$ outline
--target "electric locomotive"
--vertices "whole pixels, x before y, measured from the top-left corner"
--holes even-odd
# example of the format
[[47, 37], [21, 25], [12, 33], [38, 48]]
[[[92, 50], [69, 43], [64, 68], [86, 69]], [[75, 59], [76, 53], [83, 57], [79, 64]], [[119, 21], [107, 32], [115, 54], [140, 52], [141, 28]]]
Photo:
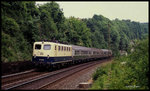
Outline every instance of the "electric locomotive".
[[72, 61], [72, 47], [69, 45], [62, 44], [58, 43], [51, 42], [47, 42], [41, 41], [43, 42], [35, 42], [33, 46], [33, 53], [32, 62], [35, 63], [36, 66], [45, 66], [53, 64], [63, 63]]

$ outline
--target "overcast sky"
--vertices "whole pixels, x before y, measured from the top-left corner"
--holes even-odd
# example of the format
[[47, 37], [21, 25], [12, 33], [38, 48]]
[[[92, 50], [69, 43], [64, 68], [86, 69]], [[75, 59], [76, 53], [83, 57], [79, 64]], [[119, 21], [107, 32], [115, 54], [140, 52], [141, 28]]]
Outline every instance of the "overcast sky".
[[[127, 2], [119, 1], [121, 2], [116, 1], [106, 2], [99, 1], [95, 2], [91, 1], [85, 2], [87, 1], [77, 2], [69, 1], [71, 2], [63, 1], [58, 1], [60, 2], [55, 2], [57, 3], [61, 6], [59, 7], [64, 9], [63, 10], [65, 17], [68, 17], [73, 16], [77, 18], [92, 18], [94, 14], [100, 15], [104, 15], [103, 16], [110, 19], [111, 20], [115, 20], [113, 19], [118, 18], [120, 20], [125, 19], [130, 19], [131, 21], [142, 22], [148, 22], [149, 10], [148, 5], [149, 5], [148, 1], [130, 2], [129, 1]], [[42, 4], [44, 3], [47, 3], [48, 1], [47, 2], [43, 2], [36, 2]]]

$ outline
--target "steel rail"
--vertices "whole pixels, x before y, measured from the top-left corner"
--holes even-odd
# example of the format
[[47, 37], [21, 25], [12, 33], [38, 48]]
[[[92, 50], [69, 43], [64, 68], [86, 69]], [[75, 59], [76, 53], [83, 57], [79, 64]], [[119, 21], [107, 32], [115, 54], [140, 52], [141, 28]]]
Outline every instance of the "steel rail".
[[5, 75], [0, 78], [2, 79], [15, 76], [25, 74], [35, 71], [35, 69], [32, 69], [27, 71], [16, 73], [8, 75]]
[[[71, 74], [64, 75], [59, 78], [54, 80], [54, 81], [48, 83], [41, 86], [36, 89], [37, 90], [41, 89], [45, 87], [58, 81], [71, 75], [81, 71], [86, 68], [88, 68], [97, 64], [98, 62], [97, 60], [96, 62], [92, 64], [86, 65], [83, 67], [81, 65], [81, 68], [70, 73]], [[101, 64], [102, 62], [102, 61], [100, 62]], [[103, 62], [104, 62], [105, 61], [103, 61]]]
[[50, 73], [50, 74], [40, 77], [39, 78], [27, 81], [20, 84], [15, 85], [7, 88], [4, 89], [6, 90], [15, 89], [16, 88], [24, 85], [27, 84], [40, 80], [42, 80], [42, 79], [50, 77], [55, 75], [60, 74], [64, 72], [66, 72], [70, 70], [72, 70], [81, 66], [87, 65], [87, 64], [92, 62], [87, 62], [89, 63], [85, 63], [80, 65], [73, 66], [72, 68], [64, 70], [65, 71], [55, 73], [53, 74]]

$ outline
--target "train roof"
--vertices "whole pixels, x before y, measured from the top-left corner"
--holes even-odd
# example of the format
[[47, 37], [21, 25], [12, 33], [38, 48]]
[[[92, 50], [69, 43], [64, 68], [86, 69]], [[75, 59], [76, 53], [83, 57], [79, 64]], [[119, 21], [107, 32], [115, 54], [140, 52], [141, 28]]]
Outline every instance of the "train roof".
[[100, 49], [94, 48], [83, 47], [83, 46], [71, 45], [72, 47], [72, 49], [77, 50], [89, 50], [92, 51], [90, 50], [95, 51], [100, 51]]
[[89, 50], [92, 51], [90, 50], [95, 51], [112, 51], [107, 49], [103, 49], [91, 48], [85, 47], [76, 45], [71, 45], [59, 43], [47, 41], [38, 41], [33, 43], [38, 44], [42, 44], [42, 42], [46, 43], [59, 44], [57, 45], [70, 46], [71, 47], [72, 46], [72, 49], [77, 50]]
[[80, 46], [75, 45], [71, 45], [72, 47], [72, 49], [81, 50], [91, 50], [91, 48]]
[[103, 51], [109, 51], [111, 50], [105, 49], [100, 49]]
[[47, 41], [38, 41], [33, 43], [38, 44], [42, 44], [42, 42], [46, 43], [55, 44], [66, 46], [72, 47], [71, 46], [71, 45], [64, 44], [60, 43], [51, 42]]

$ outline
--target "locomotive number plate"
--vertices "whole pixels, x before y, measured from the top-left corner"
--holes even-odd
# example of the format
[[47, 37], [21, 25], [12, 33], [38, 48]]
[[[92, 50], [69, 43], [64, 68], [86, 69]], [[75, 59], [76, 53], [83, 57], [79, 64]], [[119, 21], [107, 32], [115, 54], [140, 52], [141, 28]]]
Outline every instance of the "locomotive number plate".
[[39, 59], [39, 61], [44, 61], [44, 59]]

